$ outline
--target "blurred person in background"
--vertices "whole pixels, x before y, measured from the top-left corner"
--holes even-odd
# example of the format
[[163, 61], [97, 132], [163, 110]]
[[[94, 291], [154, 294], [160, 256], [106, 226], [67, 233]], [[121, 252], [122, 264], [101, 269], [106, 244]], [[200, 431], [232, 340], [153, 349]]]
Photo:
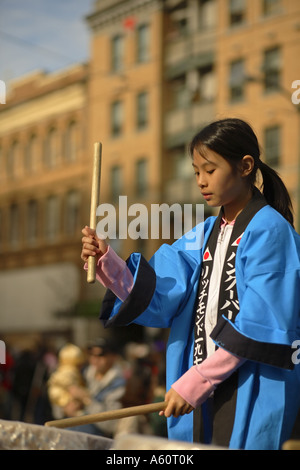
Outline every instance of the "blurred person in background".
[[15, 354], [14, 365], [12, 373], [11, 396], [12, 401], [11, 404], [11, 420], [25, 421], [27, 420], [28, 404], [30, 397], [31, 388], [36, 366], [36, 353], [34, 349], [26, 348]]
[[[121, 400], [123, 408], [143, 405], [152, 401], [152, 363], [150, 355], [150, 346], [145, 343], [131, 342], [126, 344], [124, 352], [125, 364], [126, 383], [125, 392]], [[120, 437], [121, 435], [136, 434], [153, 434], [153, 432], [148, 415], [136, 415], [120, 419], [118, 422], [114, 437]]]
[[[128, 362], [126, 388], [122, 401], [123, 407], [127, 407], [138, 406], [154, 402], [164, 401], [164, 397], [166, 392], [165, 383], [165, 346], [164, 342], [157, 341], [146, 343], [127, 343], [125, 351], [125, 358]], [[124, 418], [119, 421], [115, 435], [115, 437], [126, 434], [135, 434], [152, 435], [166, 437], [167, 431], [166, 420], [157, 413], [150, 413], [146, 415], [138, 415]]]
[[[109, 339], [100, 338], [91, 342], [88, 348], [88, 364], [84, 371], [85, 382], [88, 390], [88, 400], [85, 393], [80, 387], [74, 386], [71, 392], [74, 398], [86, 400], [86, 404], [82, 410], [82, 415], [89, 415], [122, 408], [122, 398], [125, 392], [126, 380], [121, 358], [116, 345]], [[114, 435], [118, 422], [117, 420], [100, 422], [82, 425], [70, 428], [72, 430], [112, 438]], [[72, 416], [71, 412], [68, 416]]]
[[[52, 407], [52, 412], [55, 419], [59, 419], [69, 416], [75, 416], [81, 413], [83, 408], [89, 401], [89, 395], [82, 373], [82, 368], [85, 361], [85, 357], [82, 350], [76, 345], [69, 343], [62, 347], [58, 354], [58, 367], [50, 376], [48, 383], [48, 394]], [[80, 390], [82, 396], [74, 396], [72, 391], [74, 386], [75, 391]]]
[[6, 348], [6, 356], [5, 363], [0, 363], [0, 419], [10, 419], [11, 415], [12, 399], [12, 394], [13, 376], [15, 360], [11, 352], [10, 353], [10, 348]]

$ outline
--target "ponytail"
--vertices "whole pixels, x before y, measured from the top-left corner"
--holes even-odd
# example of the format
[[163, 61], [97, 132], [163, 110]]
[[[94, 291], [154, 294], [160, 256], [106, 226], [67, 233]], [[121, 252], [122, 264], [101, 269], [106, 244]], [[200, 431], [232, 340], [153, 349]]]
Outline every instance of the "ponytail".
[[231, 164], [236, 166], [245, 155], [251, 155], [254, 160], [254, 166], [253, 170], [249, 176], [249, 184], [255, 186], [257, 170], [260, 169], [263, 180], [261, 190], [266, 199], [268, 204], [276, 210], [293, 226], [293, 213], [291, 200], [286, 187], [276, 171], [260, 160], [260, 150], [257, 138], [253, 130], [249, 124], [242, 120], [233, 118], [228, 118], [211, 123], [200, 131], [193, 139], [189, 149], [192, 157], [195, 149], [201, 154], [206, 147], [220, 155]]
[[261, 172], [263, 180], [262, 187], [262, 192], [267, 202], [271, 206], [276, 210], [294, 227], [294, 221], [292, 203], [288, 192], [283, 182], [276, 171], [266, 164], [259, 159], [259, 168]]

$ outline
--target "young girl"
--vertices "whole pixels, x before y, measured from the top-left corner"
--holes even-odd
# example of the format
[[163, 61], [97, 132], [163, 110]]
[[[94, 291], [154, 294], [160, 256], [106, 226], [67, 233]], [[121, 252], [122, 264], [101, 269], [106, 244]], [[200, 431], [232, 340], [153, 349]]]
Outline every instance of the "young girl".
[[[101, 319], [105, 326], [123, 326], [133, 322], [151, 327], [170, 328], [167, 352], [167, 406], [163, 413], [168, 419], [168, 433], [170, 439], [210, 443], [236, 449], [280, 449], [284, 441], [290, 438], [300, 403], [300, 368], [293, 363], [294, 346], [300, 337], [300, 237], [294, 230], [290, 198], [283, 183], [275, 171], [261, 161], [257, 138], [248, 124], [238, 119], [226, 119], [212, 123], [197, 134], [189, 147], [197, 183], [204, 198], [210, 207], [220, 207], [219, 216], [209, 218], [171, 245], [163, 244], [148, 263], [140, 254], [133, 253], [125, 264], [88, 226], [83, 229], [82, 258], [85, 262], [90, 254], [97, 257], [97, 279], [108, 288], [102, 306]], [[204, 243], [196, 249], [190, 246], [191, 235], [198, 236], [203, 233]], [[257, 170], [260, 170], [263, 181], [261, 192], [255, 186]]]

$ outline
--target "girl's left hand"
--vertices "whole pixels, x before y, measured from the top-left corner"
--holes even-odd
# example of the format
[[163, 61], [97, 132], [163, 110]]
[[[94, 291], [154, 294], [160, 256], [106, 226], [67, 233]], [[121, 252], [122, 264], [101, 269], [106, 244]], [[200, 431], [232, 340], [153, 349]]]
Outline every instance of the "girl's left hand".
[[165, 396], [165, 400], [167, 403], [165, 410], [160, 412], [159, 415], [162, 416], [169, 417], [172, 415], [175, 417], [179, 417], [180, 415], [189, 414], [194, 408], [179, 395], [175, 390], [171, 388], [166, 394]]

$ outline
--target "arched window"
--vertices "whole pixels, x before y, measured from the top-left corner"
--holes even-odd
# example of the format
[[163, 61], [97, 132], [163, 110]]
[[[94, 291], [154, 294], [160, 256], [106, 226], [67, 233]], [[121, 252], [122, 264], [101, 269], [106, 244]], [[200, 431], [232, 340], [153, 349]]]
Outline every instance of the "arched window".
[[4, 154], [2, 147], [0, 145], [0, 180], [3, 180], [5, 177], [5, 171], [3, 158]]
[[114, 72], [119, 72], [123, 69], [124, 55], [124, 38], [123, 36], [118, 34], [111, 39], [111, 70]]
[[50, 169], [55, 167], [57, 165], [58, 149], [58, 143], [57, 132], [55, 128], [51, 128], [48, 133], [45, 140], [44, 145], [44, 163], [46, 167]]
[[113, 137], [117, 137], [120, 136], [123, 130], [124, 118], [124, 113], [123, 104], [120, 100], [113, 102], [111, 105], [111, 133]]
[[282, 57], [281, 52], [279, 47], [274, 47], [269, 49], [264, 52], [264, 61], [263, 66], [265, 91], [268, 92], [278, 91], [280, 89], [282, 69]]
[[148, 124], [149, 118], [149, 96], [147, 92], [142, 92], [137, 95], [136, 102], [136, 125], [139, 130], [142, 130], [146, 128]]
[[77, 160], [78, 140], [78, 127], [77, 122], [74, 121], [70, 122], [66, 130], [66, 132], [64, 136], [64, 160], [67, 162], [74, 162]]
[[45, 237], [48, 242], [54, 242], [57, 237], [59, 233], [60, 227], [60, 202], [58, 196], [52, 195], [47, 198], [46, 205], [45, 229]]
[[269, 127], [264, 130], [265, 152], [265, 156], [266, 162], [269, 166], [273, 167], [278, 167], [280, 163], [281, 151], [281, 127], [277, 125], [275, 126]]
[[79, 232], [78, 231], [80, 220], [79, 221], [80, 213], [80, 193], [76, 190], [72, 190], [67, 193], [66, 199], [65, 212], [65, 218], [64, 216], [65, 224], [65, 233], [68, 235], [73, 235]]
[[4, 225], [4, 218], [3, 211], [0, 207], [0, 251], [1, 251], [3, 247], [4, 237], [4, 229], [3, 231]]
[[7, 173], [8, 177], [12, 179], [16, 178], [20, 170], [20, 164], [19, 159], [20, 147], [18, 141], [14, 141], [11, 146], [8, 152], [7, 157]]
[[123, 181], [122, 168], [119, 166], [115, 166], [111, 168], [110, 180], [111, 196], [114, 201], [117, 200], [120, 195], [122, 195]]
[[147, 193], [148, 187], [148, 161], [145, 159], [141, 159], [136, 162], [135, 180], [136, 188], [136, 193], [137, 197], [145, 197]]
[[16, 203], [12, 203], [10, 207], [9, 220], [9, 242], [12, 248], [15, 249], [19, 246], [20, 240], [20, 212], [19, 207]]
[[27, 215], [26, 222], [27, 220], [26, 234], [26, 238], [27, 242], [31, 245], [33, 245], [37, 242], [38, 232], [38, 204], [36, 200], [29, 200], [27, 206]]
[[25, 167], [26, 173], [32, 174], [31, 173], [36, 173], [38, 166], [38, 141], [37, 136], [33, 134], [30, 137], [25, 148]]
[[150, 56], [150, 28], [148, 24], [143, 24], [137, 27], [137, 62], [140, 63], [146, 62], [149, 60]]

